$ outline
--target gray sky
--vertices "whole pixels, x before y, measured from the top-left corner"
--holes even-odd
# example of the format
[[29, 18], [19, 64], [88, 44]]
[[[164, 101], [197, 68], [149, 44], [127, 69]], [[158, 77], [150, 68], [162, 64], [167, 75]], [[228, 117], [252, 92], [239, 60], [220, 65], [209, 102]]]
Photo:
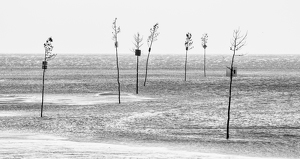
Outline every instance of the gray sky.
[[239, 28], [244, 33], [248, 31], [247, 45], [239, 53], [258, 54], [300, 54], [300, 49], [299, 45], [300, 39], [299, 0], [178, 0], [108, 0], [104, 1], [100, 0], [0, 0], [0, 53], [44, 53], [43, 44], [49, 36], [53, 37], [54, 52], [59, 54], [72, 53], [114, 53], [114, 43], [112, 39], [112, 23], [115, 17], [118, 18], [117, 25], [121, 27], [121, 31], [118, 36], [119, 42], [119, 54], [128, 54], [133, 46], [133, 35], [138, 32], [144, 37], [144, 44], [142, 47], [142, 54], [146, 54], [148, 50], [146, 40], [150, 33], [149, 30], [157, 21], [159, 24], [159, 30], [160, 34], [157, 41], [153, 44], [151, 54], [163, 54], [168, 53], [185, 54], [185, 48], [184, 44], [186, 32], [192, 32], [194, 43], [194, 48], [188, 52], [192, 54], [203, 53], [203, 49], [201, 45], [201, 38], [203, 33], [208, 33], [208, 43], [207, 54], [231, 54], [229, 48], [233, 30]]

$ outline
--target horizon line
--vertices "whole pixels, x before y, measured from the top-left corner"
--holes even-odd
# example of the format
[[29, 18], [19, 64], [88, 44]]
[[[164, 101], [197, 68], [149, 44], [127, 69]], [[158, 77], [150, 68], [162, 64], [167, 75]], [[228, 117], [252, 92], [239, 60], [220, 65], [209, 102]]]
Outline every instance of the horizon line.
[[[70, 53], [64, 52], [62, 53], [57, 53], [59, 56], [59, 54], [66, 55], [74, 54], [77, 55], [114, 55], [115, 53], [116, 52], [110, 53], [77, 53], [79, 52], [75, 53], [68, 52]], [[245, 53], [247, 54], [242, 54], [246, 56], [249, 55], [300, 55], [300, 54], [296, 53], [290, 53], [286, 54], [278, 53], [266, 53], [262, 54], [256, 53], [253, 54], [249, 53]], [[0, 55], [14, 54], [17, 55], [22, 54], [26, 55], [30, 55], [45, 54], [43, 53], [30, 53], [26, 52], [20, 53], [10, 53], [0, 52]], [[177, 55], [184, 54], [186, 53], [152, 53], [152, 55]], [[233, 54], [225, 53], [210, 53], [208, 54], [205, 55], [231, 55]], [[130, 55], [130, 54], [134, 55], [134, 53], [130, 53], [126, 52], [124, 53], [120, 52], [119, 55]], [[204, 53], [189, 53], [189, 55], [196, 55], [200, 54], [202, 55]], [[147, 52], [143, 54], [148, 54], [148, 52]]]

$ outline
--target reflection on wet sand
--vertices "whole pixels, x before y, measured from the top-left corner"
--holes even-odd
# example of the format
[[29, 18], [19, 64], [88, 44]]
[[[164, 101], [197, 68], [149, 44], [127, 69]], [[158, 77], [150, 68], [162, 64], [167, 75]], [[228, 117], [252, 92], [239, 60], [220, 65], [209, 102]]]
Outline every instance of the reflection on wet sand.
[[[93, 93], [87, 94], [46, 94], [45, 97], [45, 103], [57, 104], [68, 105], [92, 105], [104, 103], [117, 103], [118, 101], [118, 94], [110, 92], [101, 92], [103, 93], [91, 94]], [[15, 103], [36, 103], [41, 102], [41, 95], [39, 94], [19, 94], [15, 95], [0, 95], [0, 104]], [[151, 100], [152, 98], [134, 95], [130, 93], [122, 93], [121, 96], [121, 101], [124, 102], [135, 102], [140, 101]]]

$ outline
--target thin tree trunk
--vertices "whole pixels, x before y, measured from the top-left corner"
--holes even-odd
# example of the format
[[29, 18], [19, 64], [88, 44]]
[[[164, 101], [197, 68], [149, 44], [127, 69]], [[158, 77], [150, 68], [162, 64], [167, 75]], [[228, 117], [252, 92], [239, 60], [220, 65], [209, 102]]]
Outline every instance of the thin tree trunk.
[[118, 87], [119, 101], [119, 105], [121, 103], [120, 94], [120, 88], [119, 75], [119, 70], [118, 57], [118, 51], [116, 46], [116, 57], [117, 71], [117, 75], [118, 73], [117, 78]]
[[138, 94], [138, 67], [139, 63], [138, 65], [139, 61], [139, 57], [137, 55], [137, 68], [136, 72], [137, 70], [136, 83], [136, 94]]
[[145, 75], [144, 86], [146, 86], [147, 77], [148, 63], [149, 58], [151, 50], [151, 46], [149, 49], [149, 50], [146, 62], [146, 71]]
[[44, 97], [44, 81], [45, 73], [45, 69], [43, 69], [43, 79], [42, 92], [42, 98], [41, 111], [41, 117], [43, 117], [43, 111]]
[[206, 77], [206, 49], [204, 49], [204, 77]]
[[46, 59], [47, 61], [46, 53], [46, 49], [45, 52], [44, 61], [42, 65], [43, 71], [43, 80], [42, 93], [42, 97], [41, 112], [41, 118], [43, 115], [43, 111], [44, 97], [44, 85], [45, 73], [47, 65], [46, 61], [47, 63]]
[[234, 30], [233, 36], [233, 40], [231, 41], [231, 45], [230, 50], [234, 51], [233, 52], [233, 54], [230, 69], [230, 81], [229, 96], [228, 113], [227, 126], [227, 130], [226, 139], [229, 139], [229, 135], [230, 111], [232, 92], [231, 94], [232, 90], [233, 74], [234, 72], [233, 67], [235, 55], [236, 51], [238, 50], [245, 45], [245, 43], [244, 41], [247, 36], [247, 34], [243, 36], [241, 36], [239, 35], [240, 31], [238, 30]]
[[233, 71], [233, 66], [235, 54], [235, 46], [234, 48], [234, 53], [232, 59], [230, 70], [231, 74], [230, 72], [230, 82], [229, 95], [229, 99], [228, 112], [227, 127], [226, 139], [229, 139], [229, 128], [230, 118], [230, 114], [231, 98], [232, 87]]
[[186, 78], [187, 66], [187, 51], [186, 49], [186, 53], [185, 66], [185, 80], [186, 82]]
[[[228, 113], [227, 126], [227, 130], [226, 139], [229, 139], [229, 127], [230, 117], [230, 113], [231, 99], [231, 95], [232, 81], [232, 74], [231, 72], [230, 79], [230, 83], [229, 94], [229, 98]], [[231, 68], [232, 70], [232, 67]]]

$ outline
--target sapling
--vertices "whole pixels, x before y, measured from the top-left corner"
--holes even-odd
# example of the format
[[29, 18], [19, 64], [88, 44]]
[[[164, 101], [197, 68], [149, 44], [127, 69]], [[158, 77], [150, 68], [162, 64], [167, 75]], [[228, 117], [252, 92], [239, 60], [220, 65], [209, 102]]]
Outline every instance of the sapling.
[[150, 29], [150, 34], [151, 32], [150, 36], [149, 36], [147, 41], [149, 49], [148, 50], [148, 54], [146, 62], [146, 70], [145, 77], [144, 86], [146, 86], [147, 76], [148, 65], [149, 57], [151, 50], [153, 42], [156, 41], [159, 34], [158, 31], [158, 29], [159, 27], [157, 22], [153, 27], [153, 28]]
[[204, 33], [201, 39], [202, 41], [202, 46], [204, 49], [204, 77], [206, 77], [206, 50], [207, 46], [208, 36], [206, 32], [205, 35]]
[[47, 64], [51, 59], [55, 58], [55, 57], [57, 54], [52, 53], [53, 47], [52, 43], [53, 41], [52, 37], [49, 37], [44, 44], [45, 52], [44, 61], [42, 62], [43, 76], [43, 81], [42, 92], [42, 96], [41, 113], [41, 117], [43, 116], [43, 112], [44, 96], [44, 87], [45, 73], [47, 68]]
[[120, 98], [121, 95], [120, 90], [121, 92], [120, 88], [119, 73], [118, 55], [118, 43], [117, 34], [120, 33], [120, 27], [117, 27], [116, 22], [117, 22], [117, 18], [115, 18], [114, 22], [113, 20], [113, 24], [112, 26], [113, 30], [112, 35], [113, 33], [113, 38], [111, 39], [113, 39], [115, 43], [114, 43], [116, 54], [116, 58], [117, 72], [117, 76], [118, 90], [119, 104], [121, 103], [121, 99]]
[[136, 79], [136, 94], [138, 94], [138, 74], [139, 58], [140, 54], [141, 56], [141, 52], [140, 48], [143, 44], [142, 45], [143, 38], [139, 36], [141, 35], [138, 33], [135, 35], [134, 36], [134, 43], [133, 43], [135, 47], [136, 48], [131, 49], [135, 52], [135, 54], [137, 57], [137, 63], [136, 74], [137, 72]]
[[235, 56], [243, 56], [241, 55], [236, 55], [236, 52], [242, 48], [246, 43], [247, 32], [245, 35], [241, 35], [239, 29], [233, 31], [233, 38], [231, 40], [231, 45], [230, 50], [233, 51], [232, 59], [231, 62], [231, 66], [227, 68], [230, 69], [230, 79], [229, 96], [228, 112], [227, 127], [226, 139], [229, 139], [229, 130], [230, 114], [231, 98], [232, 84], [233, 74], [233, 70], [234, 60]]
[[187, 65], [187, 54], [188, 50], [190, 50], [194, 47], [192, 45], [193, 43], [192, 38], [192, 34], [191, 33], [187, 33], [186, 36], [185, 47], [186, 51], [185, 66], [185, 82], [186, 80]]

